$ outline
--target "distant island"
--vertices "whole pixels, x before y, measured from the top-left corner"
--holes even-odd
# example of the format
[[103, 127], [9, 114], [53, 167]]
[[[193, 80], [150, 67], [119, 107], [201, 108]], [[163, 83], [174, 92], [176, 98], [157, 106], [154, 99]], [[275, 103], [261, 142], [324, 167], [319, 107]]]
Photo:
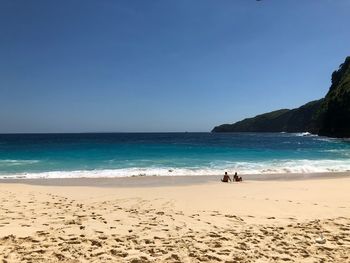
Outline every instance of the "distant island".
[[333, 137], [350, 137], [350, 55], [345, 60], [343, 64], [340, 65], [338, 70], [334, 71], [332, 75], [332, 84], [326, 96], [322, 99], [313, 101], [295, 109], [282, 109], [259, 115], [252, 118], [248, 118], [233, 124], [225, 124], [215, 127], [211, 132], [307, 132], [324, 136]]

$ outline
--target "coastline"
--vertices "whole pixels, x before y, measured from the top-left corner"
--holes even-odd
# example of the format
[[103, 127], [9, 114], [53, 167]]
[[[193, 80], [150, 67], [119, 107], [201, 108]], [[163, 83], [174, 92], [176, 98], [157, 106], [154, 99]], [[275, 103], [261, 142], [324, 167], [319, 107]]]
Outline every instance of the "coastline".
[[[219, 177], [145, 177], [89, 179], [85, 178], [71, 179], [0, 180], [0, 260], [7, 262], [108, 262], [289, 262], [348, 262], [350, 258], [350, 196], [348, 192], [350, 185], [349, 173], [343, 174], [321, 174], [307, 178], [303, 174], [292, 180], [258, 180], [248, 179], [241, 183], [223, 183], [216, 181]], [[317, 243], [322, 233], [325, 243]]]
[[[0, 184], [23, 184], [47, 186], [79, 186], [102, 187], [151, 187], [174, 186], [179, 186], [203, 184], [219, 182], [223, 175], [189, 175], [187, 176], [139, 176], [121, 177], [81, 178], [34, 178], [36, 179], [28, 178], [10, 178], [0, 179]], [[348, 172], [339, 172], [317, 173], [294, 173], [272, 174], [253, 174], [241, 175], [245, 181], [291, 181], [306, 180], [329, 179], [347, 178], [350, 177], [350, 171]]]

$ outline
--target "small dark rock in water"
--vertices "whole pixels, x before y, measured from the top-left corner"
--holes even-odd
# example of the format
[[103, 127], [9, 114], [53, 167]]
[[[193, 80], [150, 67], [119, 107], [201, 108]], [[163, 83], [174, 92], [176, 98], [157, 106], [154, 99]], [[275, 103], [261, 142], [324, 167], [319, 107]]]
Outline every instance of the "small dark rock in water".
[[169, 169], [168, 172], [173, 172], [173, 170], [171, 169]]

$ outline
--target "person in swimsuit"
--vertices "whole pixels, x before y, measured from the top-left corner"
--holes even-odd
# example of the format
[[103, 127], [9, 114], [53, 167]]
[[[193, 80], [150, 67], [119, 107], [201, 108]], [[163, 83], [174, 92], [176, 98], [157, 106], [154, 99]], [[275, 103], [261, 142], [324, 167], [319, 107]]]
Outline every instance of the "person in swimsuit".
[[226, 182], [230, 181], [231, 183], [231, 178], [230, 177], [227, 173], [226, 171], [225, 174], [223, 178], [221, 180], [222, 182]]

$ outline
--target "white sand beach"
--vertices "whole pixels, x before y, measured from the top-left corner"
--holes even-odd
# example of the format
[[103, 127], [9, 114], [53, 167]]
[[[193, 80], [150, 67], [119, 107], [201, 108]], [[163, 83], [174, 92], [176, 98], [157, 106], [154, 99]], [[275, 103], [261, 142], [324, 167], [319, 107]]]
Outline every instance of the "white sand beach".
[[[334, 179], [326, 178], [299, 180], [246, 181], [239, 183], [203, 182], [199, 179], [181, 177], [164, 179], [163, 183], [146, 184], [143, 182], [159, 182], [160, 178], [123, 178], [138, 183], [117, 185], [120, 179], [105, 179], [107, 183], [98, 183], [91, 179], [79, 179], [70, 184], [68, 179], [52, 181], [12, 181], [0, 182], [0, 262], [174, 262], [350, 262], [350, 175]], [[190, 183], [178, 183], [186, 179]]]

